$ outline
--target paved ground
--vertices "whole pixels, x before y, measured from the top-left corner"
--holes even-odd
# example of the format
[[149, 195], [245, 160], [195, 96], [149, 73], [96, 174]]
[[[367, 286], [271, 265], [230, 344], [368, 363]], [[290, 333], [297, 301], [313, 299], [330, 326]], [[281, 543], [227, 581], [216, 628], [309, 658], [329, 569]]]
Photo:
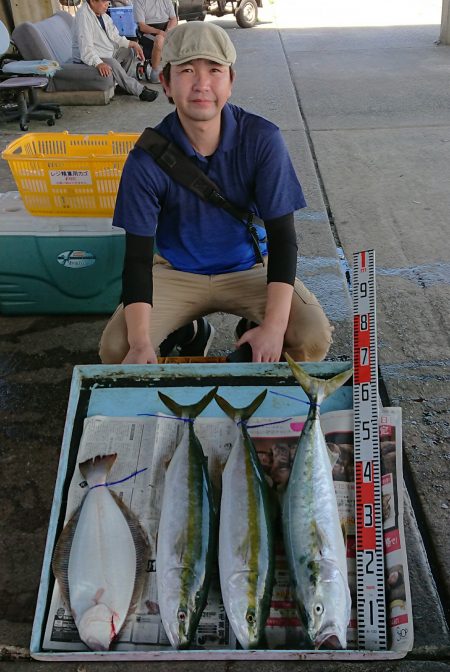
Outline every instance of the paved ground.
[[[450, 210], [450, 47], [437, 46], [440, 18], [439, 0], [378, 1], [375, 7], [351, 0], [295, 0], [282, 0], [266, 9], [259, 26], [251, 30], [238, 30], [232, 18], [218, 20], [229, 32], [238, 50], [237, 79], [233, 101], [270, 118], [282, 128], [307, 195], [309, 207], [298, 215], [297, 225], [301, 254], [299, 274], [320, 298], [337, 330], [330, 358], [351, 356], [351, 330], [348, 292], [335, 251], [340, 245], [350, 263], [353, 251], [375, 247], [377, 258], [379, 360], [383, 388], [392, 405], [401, 405], [404, 415], [405, 474], [412, 506], [407, 502], [407, 538], [415, 620], [415, 646], [407, 660], [370, 666], [377, 670], [448, 670], [450, 637], [443, 609], [449, 605], [449, 414], [448, 410], [450, 245], [448, 214]], [[29, 663], [26, 659], [73, 364], [97, 362], [96, 347], [106, 316], [0, 316], [0, 399], [2, 484], [0, 510], [1, 545], [0, 550], [0, 641], [6, 656], [19, 646], [17, 661], [0, 663], [0, 669], [50, 669], [50, 665]], [[120, 96], [107, 107], [66, 108], [57, 128], [74, 132], [137, 131], [156, 122], [171, 108], [161, 95], [156, 103], [146, 104]], [[218, 334], [212, 355], [231, 350], [233, 318], [215, 316]], [[303, 668], [336, 669], [332, 663], [258, 663], [258, 669], [273, 671]], [[0, 192], [15, 188], [5, 161], [0, 167]], [[18, 135], [14, 127], [0, 122], [2, 148]], [[209, 663], [208, 669], [238, 672], [243, 663]], [[95, 665], [66, 663], [64, 669], [77, 671], [100, 668]], [[56, 131], [34, 122], [30, 131]], [[180, 663], [169, 668], [194, 669], [194, 665]], [[120, 667], [110, 663], [101, 666], [110, 672]]]

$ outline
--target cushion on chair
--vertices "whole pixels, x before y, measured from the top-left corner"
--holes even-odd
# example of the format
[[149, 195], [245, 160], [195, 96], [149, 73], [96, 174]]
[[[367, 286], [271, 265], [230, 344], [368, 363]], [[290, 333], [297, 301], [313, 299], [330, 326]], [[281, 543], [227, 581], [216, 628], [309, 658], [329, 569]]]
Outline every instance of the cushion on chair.
[[35, 23], [27, 21], [16, 27], [12, 34], [12, 38], [24, 60], [30, 60], [46, 58], [52, 60], [56, 60], [62, 64], [72, 59], [72, 46], [71, 25], [73, 18], [66, 12], [60, 11], [48, 18]]
[[65, 63], [60, 71], [56, 72], [54, 77], [50, 79], [47, 91], [106, 91], [114, 87], [114, 81], [112, 76], [105, 77], [101, 76], [97, 69], [92, 66], [88, 66], [84, 64], [72, 63]]
[[72, 62], [72, 36], [71, 31], [73, 18], [68, 12], [58, 11], [53, 16], [35, 23], [25, 22], [16, 27], [12, 34], [12, 38], [23, 58], [27, 60], [42, 59], [56, 60], [63, 66], [49, 82], [48, 91], [90, 91], [95, 90], [106, 91], [114, 86], [113, 76], [102, 77], [96, 68], [82, 64], [76, 64]]
[[40, 88], [44, 88], [48, 85], [48, 81], [46, 77], [21, 77], [11, 77], [1, 82], [0, 83], [0, 89], [8, 90], [9, 89], [19, 89]]

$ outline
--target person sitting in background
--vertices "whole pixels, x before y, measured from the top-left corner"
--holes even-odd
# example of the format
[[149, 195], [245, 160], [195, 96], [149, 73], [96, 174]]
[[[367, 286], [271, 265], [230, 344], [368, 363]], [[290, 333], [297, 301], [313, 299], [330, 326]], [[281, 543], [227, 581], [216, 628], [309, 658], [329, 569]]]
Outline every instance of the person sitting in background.
[[159, 75], [161, 71], [161, 55], [165, 37], [168, 31], [177, 25], [177, 18], [172, 0], [134, 0], [133, 8], [134, 10], [134, 18], [142, 35], [141, 43], [143, 47], [144, 53], [146, 59], [151, 59], [152, 65], [152, 69], [150, 77], [150, 82], [154, 84], [159, 83]]
[[137, 96], [141, 101], [150, 102], [157, 98], [158, 92], [146, 88], [134, 78], [127, 73], [134, 65], [135, 56], [140, 60], [144, 60], [144, 55], [140, 45], [120, 35], [112, 20], [106, 13], [109, 6], [109, 0], [86, 0], [76, 14], [72, 36], [72, 50], [74, 62], [83, 63], [96, 68], [102, 77], [106, 77], [112, 74], [115, 81], [128, 94]]

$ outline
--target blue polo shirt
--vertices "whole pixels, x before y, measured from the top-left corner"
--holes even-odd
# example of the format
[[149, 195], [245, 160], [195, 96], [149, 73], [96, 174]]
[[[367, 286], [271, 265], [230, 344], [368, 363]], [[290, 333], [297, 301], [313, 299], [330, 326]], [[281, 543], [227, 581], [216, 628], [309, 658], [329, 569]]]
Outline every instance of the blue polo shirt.
[[[158, 252], [178, 270], [208, 275], [246, 270], [258, 262], [246, 226], [220, 208], [203, 201], [193, 193], [170, 178], [143, 149], [134, 148], [126, 160], [118, 192], [113, 223], [131, 233], [142, 236], [155, 236]], [[180, 146], [219, 187], [223, 195], [239, 207], [252, 211], [264, 220], [270, 220], [292, 212], [307, 205], [279, 128], [262, 117], [249, 113], [234, 105], [226, 104], [222, 112], [221, 137], [218, 148], [211, 157], [205, 158], [194, 150], [184, 132], [176, 112], [169, 114], [155, 129]], [[260, 242], [262, 254], [267, 254], [266, 243]], [[260, 240], [266, 236], [264, 230], [259, 230]]]

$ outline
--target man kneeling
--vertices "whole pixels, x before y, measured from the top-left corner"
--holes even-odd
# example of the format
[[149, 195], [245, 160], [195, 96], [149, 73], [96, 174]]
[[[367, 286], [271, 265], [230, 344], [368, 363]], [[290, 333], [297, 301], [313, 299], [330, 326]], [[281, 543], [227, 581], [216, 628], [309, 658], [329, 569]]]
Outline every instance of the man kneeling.
[[213, 335], [204, 316], [221, 310], [243, 318], [237, 347], [249, 344], [254, 362], [277, 362], [285, 349], [296, 361], [317, 361], [325, 357], [330, 346], [332, 329], [317, 299], [296, 277], [297, 246], [293, 212], [307, 204], [279, 128], [269, 121], [228, 102], [232, 92], [236, 52], [227, 32], [211, 22], [190, 22], [176, 26], [168, 33], [163, 46], [161, 83], [168, 99], [176, 108], [155, 127], [165, 139], [175, 144], [214, 181], [225, 197], [263, 220], [265, 228], [255, 224], [253, 238], [245, 223], [214, 203], [200, 199], [198, 195], [170, 177], [142, 147], [134, 147], [126, 160], [115, 206], [114, 225], [126, 229], [126, 246], [123, 274], [123, 300], [106, 327], [101, 340], [100, 356], [103, 363], [143, 364], [157, 362], [156, 350], [177, 330], [194, 322], [189, 334], [190, 354], [206, 354]]

